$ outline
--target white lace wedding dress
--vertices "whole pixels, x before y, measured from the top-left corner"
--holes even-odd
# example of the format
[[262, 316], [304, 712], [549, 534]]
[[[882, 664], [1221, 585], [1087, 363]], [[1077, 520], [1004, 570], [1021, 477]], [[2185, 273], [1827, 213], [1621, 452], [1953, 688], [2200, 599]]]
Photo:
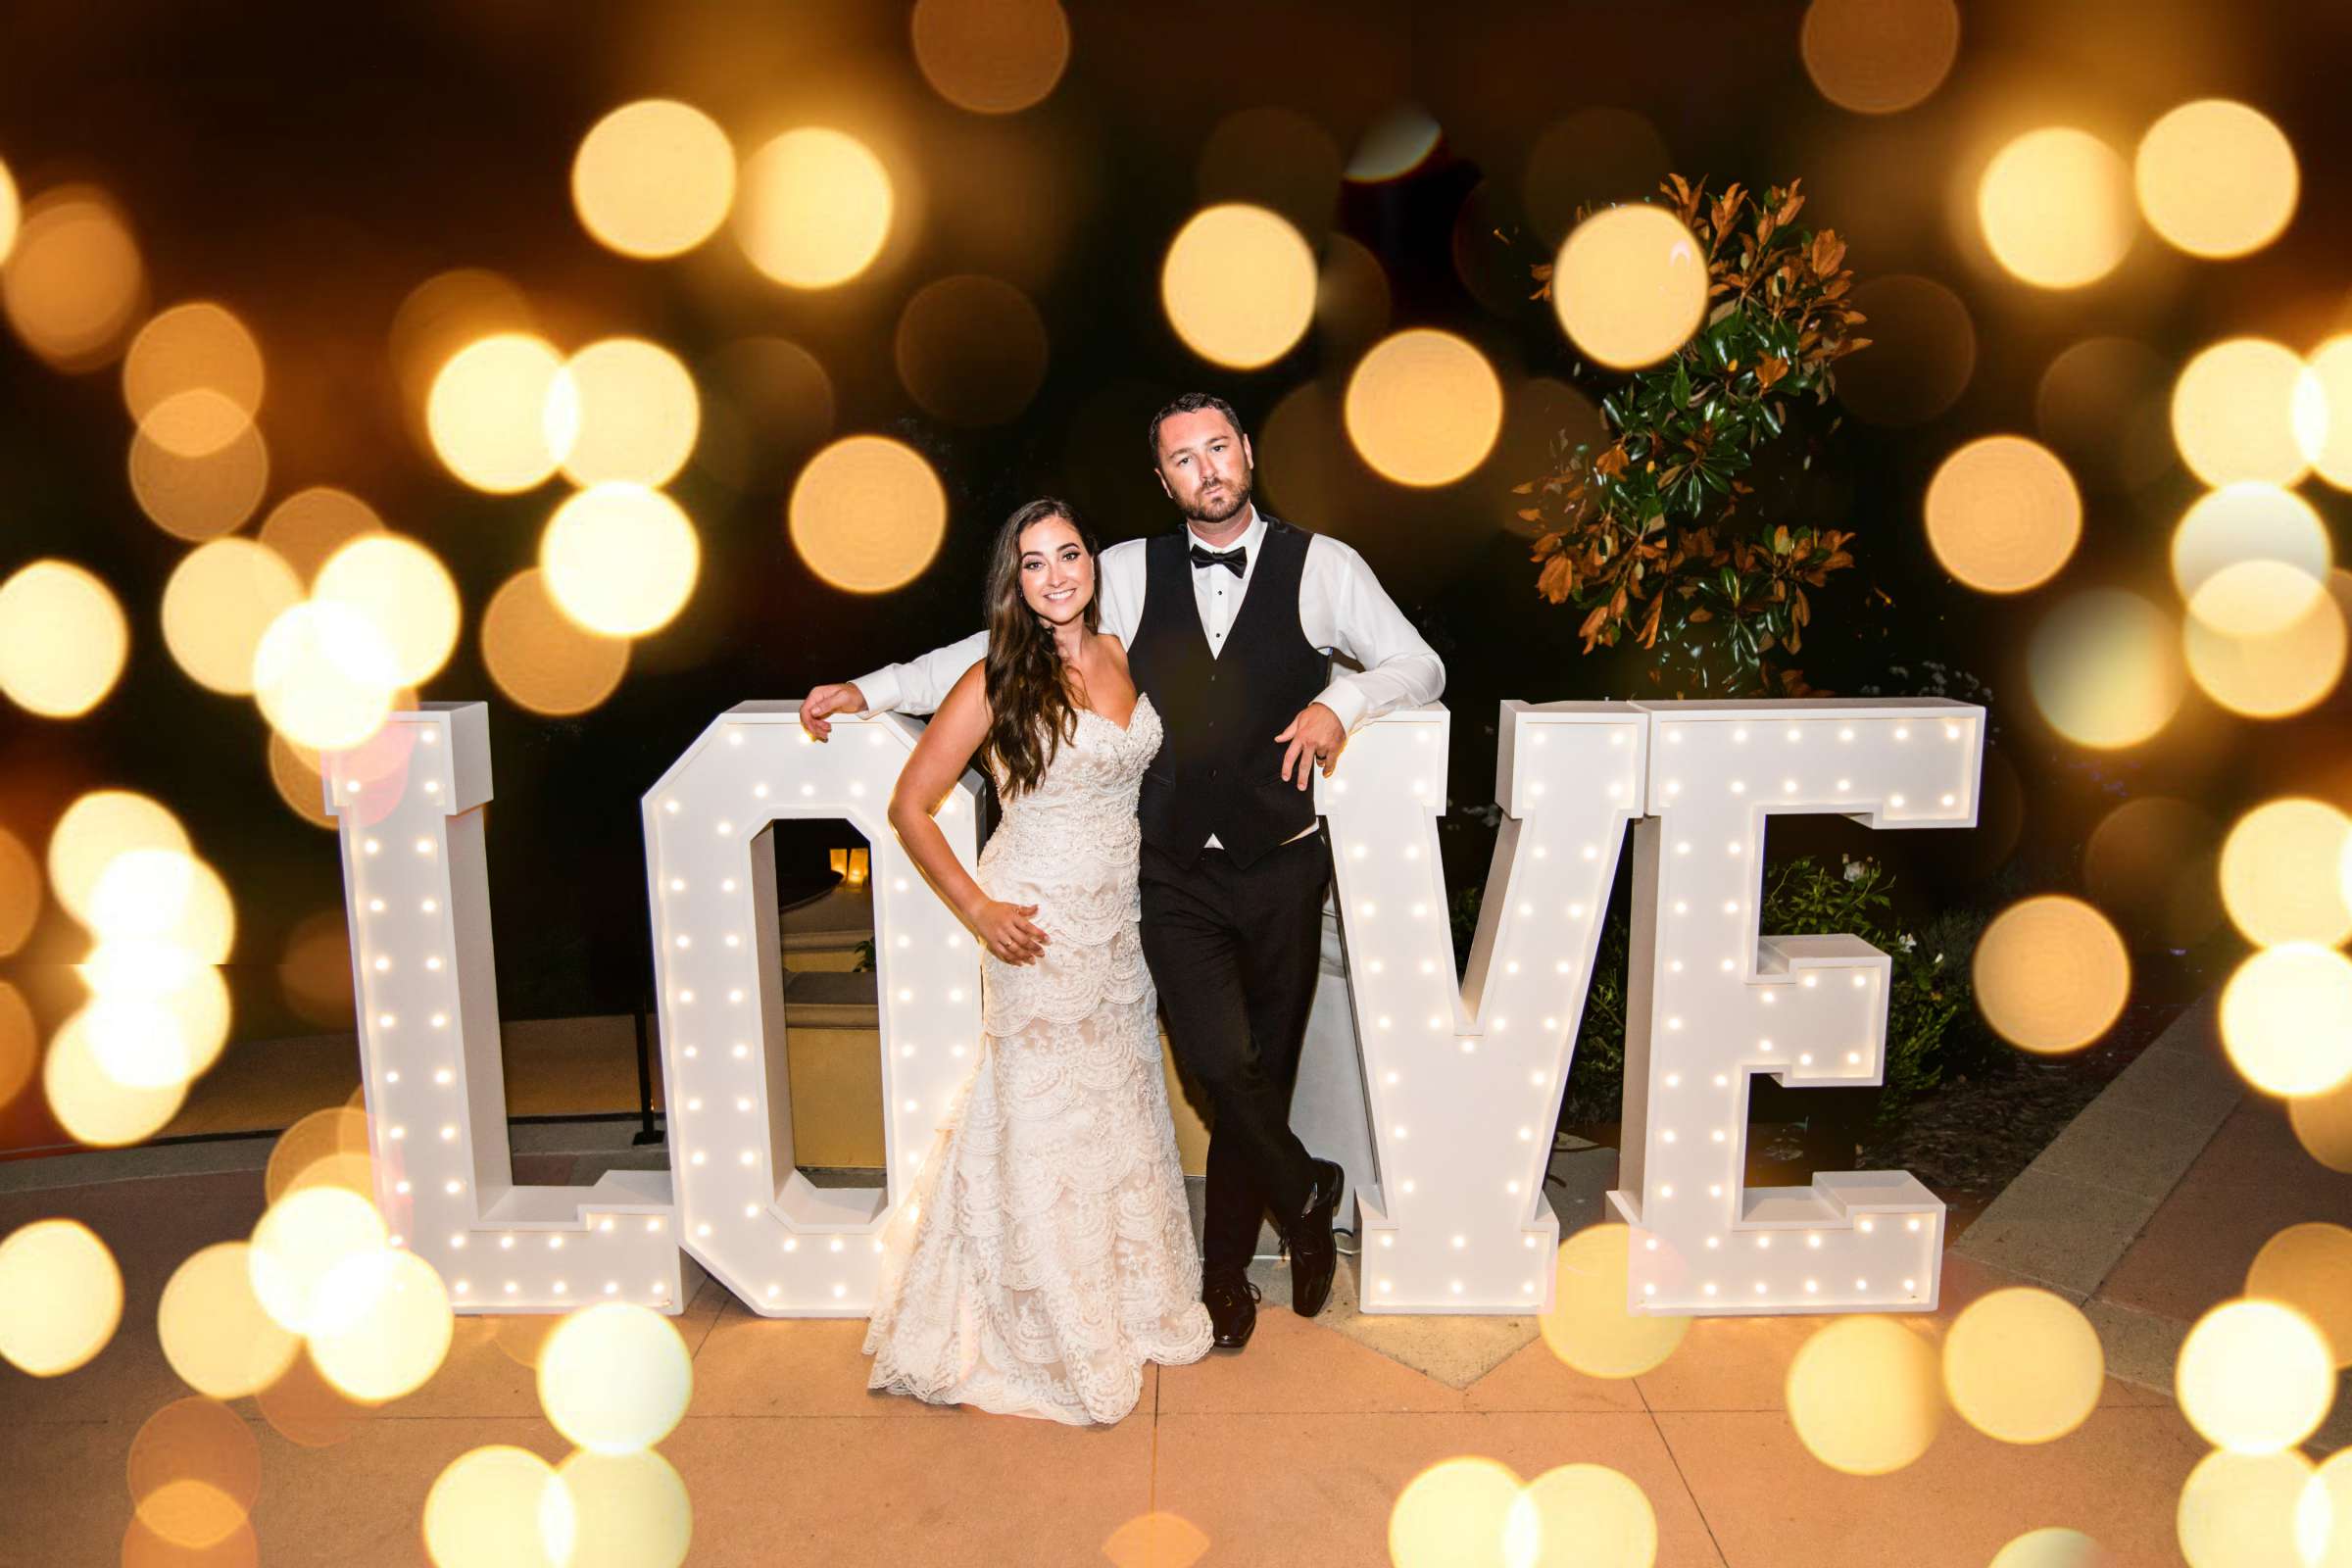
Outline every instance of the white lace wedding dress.
[[1077, 1424], [1120, 1420], [1138, 1401], [1145, 1360], [1180, 1365], [1204, 1355], [1212, 1341], [1163, 1080], [1154, 993], [1139, 941], [1137, 790], [1163, 733], [1149, 700], [1140, 700], [1127, 728], [1084, 710], [1036, 790], [1006, 799], [1002, 821], [977, 860], [977, 880], [993, 899], [1039, 908], [1034, 920], [1052, 939], [1037, 963], [1013, 967], [983, 954], [984, 1032], [977, 1068], [956, 1097], [905, 1202], [885, 1232], [882, 1279], [865, 1343], [872, 1389]]

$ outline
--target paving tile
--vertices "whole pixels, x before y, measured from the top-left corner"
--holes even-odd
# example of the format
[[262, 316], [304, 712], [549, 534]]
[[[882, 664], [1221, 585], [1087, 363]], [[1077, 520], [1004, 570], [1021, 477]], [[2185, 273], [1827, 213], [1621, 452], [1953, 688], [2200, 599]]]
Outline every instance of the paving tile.
[[[1455, 1390], [1465, 1390], [1522, 1349], [1538, 1336], [1535, 1317], [1463, 1314], [1364, 1313], [1359, 1309], [1358, 1258], [1341, 1256], [1328, 1300], [1314, 1321], [1317, 1327], [1348, 1339], [1414, 1371]], [[1250, 1276], [1265, 1295], [1260, 1310], [1261, 1326], [1270, 1312], [1288, 1317], [1292, 1281], [1286, 1264], [1259, 1261], [1251, 1266]]]
[[1629, 1412], [1646, 1409], [1635, 1379], [1592, 1377], [1570, 1368], [1539, 1338], [1463, 1392], [1466, 1408], [1485, 1411]]
[[2172, 1525], [2180, 1488], [2207, 1448], [2174, 1410], [2151, 1408], [2098, 1408], [2079, 1431], [2048, 1445], [2013, 1446], [1995, 1442], [1949, 1418], [1924, 1456], [1903, 1470], [1877, 1477], [1851, 1477], [1826, 1467], [1805, 1449], [1785, 1414], [1758, 1412], [1661, 1412], [1655, 1419], [1726, 1559], [1740, 1568], [1982, 1568], [2010, 1540], [2033, 1529], [2061, 1525], [2087, 1533], [2121, 1565], [2142, 1568], [2180, 1563]]
[[2122, 1192], [2152, 1203], [2159, 1202], [2170, 1193], [2203, 1150], [2209, 1137], [2200, 1126], [2102, 1100], [2092, 1102], [2033, 1163], [2034, 1170]]
[[[870, 1362], [860, 1349], [868, 1324], [865, 1319], [771, 1319], [759, 1316], [728, 1296], [723, 1299], [696, 1355], [693, 1414], [699, 1417], [948, 1418], [957, 1413], [957, 1407], [935, 1406], [911, 1397], [870, 1392], [866, 1386]], [[1147, 1420], [1154, 1402], [1153, 1368], [1147, 1366], [1145, 1387], [1137, 1407]]]
[[[474, 1448], [495, 1445], [518, 1446], [559, 1464], [571, 1447], [544, 1419], [481, 1418], [415, 1419], [381, 1416], [366, 1423], [347, 1441], [324, 1447], [308, 1447], [289, 1442], [268, 1426], [255, 1425], [263, 1452], [263, 1489], [252, 1517], [264, 1563], [296, 1565], [366, 1564], [369, 1568], [431, 1568], [421, 1538], [422, 1507], [434, 1482], [449, 1465]], [[703, 1498], [691, 1497], [699, 1513]]]
[[2144, 1052], [2101, 1092], [2097, 1103], [2158, 1115], [2208, 1131], [2219, 1127], [2245, 1097], [2246, 1085], [2225, 1061], [2202, 1052], [2181, 1051]]
[[[1257, 1326], [1247, 1348], [1239, 1351], [1213, 1350], [1197, 1363], [1161, 1369], [1158, 1409], [1164, 1413], [1315, 1413], [1396, 1411], [1459, 1411], [1467, 1407], [1463, 1394], [1446, 1382], [1416, 1370], [1316, 1321], [1301, 1320], [1271, 1297], [1259, 1306]], [[1412, 1320], [1420, 1324], [1456, 1322], [1447, 1318]]]
[[2110, 1378], [2152, 1393], [2170, 1401], [2178, 1356], [2189, 1325], [2180, 1320], [2141, 1311], [2096, 1297], [2083, 1304], [2082, 1311], [2099, 1335]]
[[1632, 1413], [1338, 1414], [1304, 1415], [1161, 1414], [1153, 1505], [1184, 1517], [1208, 1537], [1203, 1564], [1319, 1563], [1385, 1564], [1387, 1528], [1395, 1500], [1415, 1476], [1437, 1461], [1469, 1454], [1493, 1458], [1530, 1479], [1555, 1466], [1583, 1462], [1606, 1464], [1641, 1486], [1658, 1519], [1660, 1568], [1696, 1568], [1725, 1562], [1650, 1417]]
[[2138, 1233], [2152, 1206], [2143, 1199], [2029, 1168], [1972, 1226], [1957, 1246], [1964, 1255], [2071, 1294], [2079, 1300], [2096, 1289]]
[[[122, 1537], [133, 1515], [126, 1480], [126, 1460], [137, 1427], [128, 1422], [72, 1419], [31, 1422], [0, 1418], [0, 1562], [15, 1568], [53, 1564], [110, 1564], [120, 1561]], [[0, 1411], [14, 1412], [6, 1392], [0, 1392]]]

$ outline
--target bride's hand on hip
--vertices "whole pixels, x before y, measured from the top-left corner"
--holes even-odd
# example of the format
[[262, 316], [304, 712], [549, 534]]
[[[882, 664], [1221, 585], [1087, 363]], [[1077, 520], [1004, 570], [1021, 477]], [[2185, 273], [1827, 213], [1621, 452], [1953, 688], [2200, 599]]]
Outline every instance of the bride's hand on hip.
[[1016, 906], [997, 901], [982, 903], [967, 918], [967, 923], [986, 948], [1001, 961], [1014, 965], [1028, 965], [1041, 957], [1050, 938], [1031, 919], [1038, 911], [1037, 906]]
[[816, 741], [829, 740], [831, 714], [865, 710], [866, 702], [856, 684], [834, 684], [816, 687], [800, 705], [799, 717], [804, 727]]

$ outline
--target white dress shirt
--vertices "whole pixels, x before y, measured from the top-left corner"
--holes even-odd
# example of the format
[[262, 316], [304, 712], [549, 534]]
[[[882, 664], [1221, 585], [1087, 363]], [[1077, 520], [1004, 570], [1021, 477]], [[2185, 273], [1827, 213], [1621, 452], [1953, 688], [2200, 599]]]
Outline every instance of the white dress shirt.
[[[1341, 653], [1364, 667], [1359, 671], [1339, 671], [1315, 700], [1330, 709], [1348, 733], [1394, 709], [1432, 705], [1445, 687], [1444, 663], [1386, 593], [1358, 552], [1332, 536], [1310, 533], [1299, 589], [1298, 623], [1307, 643], [1321, 651]], [[988, 635], [983, 631], [904, 663], [887, 665], [855, 682], [871, 711], [933, 712], [964, 672], [985, 656]], [[1245, 572], [1238, 579], [1222, 565], [1192, 568], [1195, 603], [1213, 657], [1220, 652], [1261, 557], [1267, 522], [1252, 505], [1250, 522], [1240, 538], [1223, 549], [1246, 549]], [[1130, 645], [1142, 619], [1148, 578], [1144, 539], [1114, 543], [1099, 556], [1101, 628]]]

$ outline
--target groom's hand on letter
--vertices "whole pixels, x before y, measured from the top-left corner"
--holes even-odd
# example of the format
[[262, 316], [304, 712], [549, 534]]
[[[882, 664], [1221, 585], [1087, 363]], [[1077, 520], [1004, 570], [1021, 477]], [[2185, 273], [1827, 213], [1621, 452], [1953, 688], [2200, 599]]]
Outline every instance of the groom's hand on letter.
[[829, 741], [832, 714], [845, 711], [863, 711], [867, 704], [856, 684], [836, 684], [817, 687], [801, 704], [799, 716], [806, 730], [818, 742]]
[[1039, 911], [1036, 906], [1014, 906], [1002, 902], [991, 901], [980, 906], [970, 922], [977, 936], [996, 957], [1008, 964], [1023, 965], [1035, 962], [1042, 955], [1050, 937], [1028, 919]]
[[1288, 744], [1281, 771], [1282, 780], [1291, 783], [1294, 765], [1297, 769], [1296, 786], [1303, 792], [1310, 782], [1310, 762], [1320, 765], [1328, 777], [1348, 740], [1347, 731], [1334, 711], [1318, 702], [1301, 710], [1287, 728], [1275, 737], [1275, 744]]

